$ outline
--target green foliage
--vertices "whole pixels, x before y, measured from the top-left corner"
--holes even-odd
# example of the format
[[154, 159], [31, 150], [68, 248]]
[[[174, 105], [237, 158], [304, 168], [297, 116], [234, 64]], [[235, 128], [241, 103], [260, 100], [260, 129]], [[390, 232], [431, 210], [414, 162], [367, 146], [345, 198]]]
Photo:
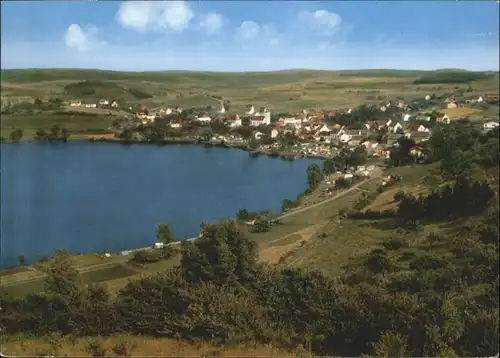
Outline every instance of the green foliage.
[[[258, 263], [256, 245], [234, 221], [202, 225], [202, 237], [192, 242], [181, 242], [182, 256], [179, 266], [163, 273], [131, 281], [113, 299], [102, 286], [80, 287], [66, 253], [59, 253], [50, 265], [48, 281], [53, 284], [49, 294], [32, 295], [22, 299], [14, 299], [1, 294], [0, 301], [5, 313], [0, 318], [0, 324], [7, 334], [20, 331], [37, 335], [55, 332], [102, 336], [120, 332], [158, 337], [163, 336], [187, 339], [207, 339], [216, 344], [255, 342], [296, 346], [302, 345], [315, 355], [357, 356], [369, 354], [386, 357], [401, 356], [490, 356], [496, 354], [498, 340], [498, 240], [491, 240], [495, 226], [493, 216], [498, 213], [491, 209], [486, 216], [475, 221], [457, 233], [455, 240], [438, 240], [443, 244], [452, 245], [446, 256], [436, 252], [423, 253], [405, 248], [409, 237], [393, 238], [383, 243], [387, 250], [375, 249], [350, 273], [354, 276], [341, 280], [332, 279], [319, 272], [288, 268], [269, 267]], [[124, 343], [113, 348], [113, 353], [119, 356], [129, 356], [134, 348]], [[99, 342], [90, 342], [88, 351], [90, 355], [105, 354]], [[468, 247], [466, 255], [450, 256], [451, 248]]]
[[45, 292], [49, 294], [58, 295], [65, 297], [70, 297], [78, 292], [78, 271], [74, 268], [71, 256], [68, 252], [62, 251], [58, 251], [52, 258], [46, 270], [46, 276], [44, 288]]
[[157, 230], [156, 234], [158, 241], [164, 244], [168, 244], [174, 242], [175, 240], [174, 234], [172, 232], [168, 224], [160, 224], [157, 226]]
[[388, 331], [390, 332], [384, 332], [374, 346], [373, 352], [376, 357], [407, 357], [408, 355], [407, 338], [397, 333], [395, 333]]
[[17, 142], [21, 140], [23, 136], [23, 132], [22, 129], [16, 129], [10, 133], [10, 139], [15, 142]]
[[151, 94], [136, 88], [129, 88], [128, 91], [131, 94], [136, 98], [139, 99], [146, 99], [153, 98], [153, 94], [152, 96]]
[[308, 184], [310, 189], [314, 189], [320, 184], [323, 179], [323, 173], [319, 165], [315, 164], [310, 164], [307, 169], [307, 178]]
[[484, 73], [480, 72], [460, 71], [456, 71], [450, 70], [448, 71], [437, 71], [432, 73], [426, 74], [422, 76], [413, 82], [415, 84], [435, 84], [468, 83], [474, 81], [480, 80], [488, 77], [488, 75]]
[[253, 226], [253, 232], [260, 233], [267, 232], [271, 229], [271, 225], [269, 221], [264, 219], [260, 219], [260, 218], [256, 220]]
[[64, 92], [68, 95], [76, 97], [100, 96], [104, 97], [108, 93], [112, 92], [113, 94], [117, 92], [122, 93], [124, 89], [113, 82], [104, 81], [96, 80], [86, 80], [80, 82], [70, 83], [64, 87]]
[[297, 207], [300, 206], [301, 202], [301, 200], [299, 199], [295, 200], [285, 199], [282, 202], [282, 211], [285, 212], [289, 210]]
[[480, 183], [462, 176], [453, 185], [449, 184], [440, 189], [434, 191], [426, 197], [405, 196], [400, 202], [398, 209], [398, 215], [405, 220], [414, 220], [420, 218], [431, 220], [442, 220], [460, 217], [465, 217], [483, 213], [488, 207], [495, 194], [487, 182]]

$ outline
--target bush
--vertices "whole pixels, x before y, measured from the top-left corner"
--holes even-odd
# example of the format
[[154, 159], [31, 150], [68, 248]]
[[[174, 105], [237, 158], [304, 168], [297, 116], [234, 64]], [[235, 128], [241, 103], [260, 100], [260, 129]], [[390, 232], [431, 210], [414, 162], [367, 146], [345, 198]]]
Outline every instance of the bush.
[[403, 191], [401, 190], [397, 192], [394, 196], [394, 200], [398, 202], [403, 200], [406, 197], [406, 193]]
[[408, 248], [409, 246], [408, 242], [407, 242], [402, 238], [396, 238], [392, 237], [387, 240], [388, 241], [383, 242], [383, 246], [388, 250], [398, 250], [402, 248]]
[[378, 211], [372, 210], [368, 210], [364, 211], [356, 210], [345, 213], [347, 217], [353, 219], [383, 219], [390, 218], [394, 216], [394, 211], [389, 209], [389, 210]]
[[152, 249], [136, 251], [133, 254], [130, 260], [135, 263], [141, 264], [152, 263], [156, 262], [173, 257], [177, 252], [176, 248], [172, 247], [172, 245], [168, 245], [160, 249]]
[[152, 95], [139, 89], [135, 88], [129, 88], [128, 90], [130, 94], [139, 99], [148, 99], [153, 97]]
[[271, 226], [270, 222], [268, 220], [262, 219], [257, 219], [254, 224], [253, 227], [253, 232], [258, 233], [266, 232], [270, 230]]

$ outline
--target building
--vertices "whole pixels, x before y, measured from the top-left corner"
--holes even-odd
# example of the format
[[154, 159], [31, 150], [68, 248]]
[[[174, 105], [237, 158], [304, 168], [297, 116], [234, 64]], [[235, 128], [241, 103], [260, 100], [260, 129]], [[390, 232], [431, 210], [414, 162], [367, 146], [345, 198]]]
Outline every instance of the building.
[[483, 124], [483, 129], [488, 130], [494, 129], [498, 127], [500, 123], [491, 121]]

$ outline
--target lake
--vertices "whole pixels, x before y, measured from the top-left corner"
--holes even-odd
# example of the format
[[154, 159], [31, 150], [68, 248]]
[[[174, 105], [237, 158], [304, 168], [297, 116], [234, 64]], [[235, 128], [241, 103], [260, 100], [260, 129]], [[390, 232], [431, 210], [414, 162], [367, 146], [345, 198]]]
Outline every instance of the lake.
[[309, 164], [321, 160], [303, 159], [292, 161], [266, 157], [250, 158], [248, 152], [236, 149], [215, 148], [193, 145], [175, 145], [158, 147], [154, 145], [124, 145], [109, 143], [70, 142], [66, 143], [25, 142], [16, 144], [1, 144], [1, 267], [6, 268], [18, 265], [18, 255], [24, 255], [27, 263], [31, 263], [43, 256], [51, 255], [58, 249], [66, 249], [74, 253], [84, 253], [109, 251], [113, 252], [152, 245], [155, 240], [156, 224], [168, 222], [177, 239], [193, 237], [199, 233], [201, 223], [229, 217], [234, 218], [238, 209], [280, 211], [282, 199], [293, 199], [307, 187], [306, 170]]

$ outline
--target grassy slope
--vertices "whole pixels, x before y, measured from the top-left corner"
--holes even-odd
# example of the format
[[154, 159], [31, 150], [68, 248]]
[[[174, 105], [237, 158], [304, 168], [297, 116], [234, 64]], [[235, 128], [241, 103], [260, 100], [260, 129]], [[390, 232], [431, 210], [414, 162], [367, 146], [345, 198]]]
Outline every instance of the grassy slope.
[[[308, 108], [333, 108], [360, 104], [368, 101], [366, 96], [378, 96], [392, 98], [402, 95], [407, 98], [422, 97], [428, 92], [435, 90], [439, 87], [441, 91], [452, 91], [455, 85], [439, 84], [414, 85], [413, 80], [433, 72], [385, 70], [337, 71], [289, 70], [285, 71], [236, 73], [172, 71], [164, 72], [129, 72], [65, 69], [27, 70], [5, 70], [1, 72], [2, 82], [2, 96], [13, 98], [27, 96], [39, 96], [46, 99], [54, 95], [69, 100], [62, 89], [68, 84], [84, 80], [111, 81], [124, 88], [135, 88], [152, 94], [154, 98], [135, 101], [150, 106], [217, 106], [218, 102], [213, 100], [211, 96], [218, 96], [231, 101], [231, 111], [242, 111], [246, 105], [267, 106], [274, 111], [293, 111]], [[478, 91], [497, 91], [497, 80], [490, 79], [478, 81]]]
[[[115, 356], [111, 349], [116, 345], [123, 343], [130, 349], [129, 353], [133, 356], [255, 356], [305, 356], [309, 355], [305, 352], [298, 350], [294, 352], [261, 345], [256, 346], [250, 345], [223, 347], [217, 347], [204, 342], [194, 343], [164, 338], [151, 338], [129, 335], [121, 335], [107, 338], [100, 340], [107, 356]], [[56, 340], [47, 337], [43, 339], [20, 336], [2, 338], [2, 353], [17, 356], [45, 356], [49, 355], [68, 356], [89, 356], [90, 352], [86, 347], [92, 338], [83, 338], [72, 340], [68, 338], [57, 338], [59, 344], [50, 344]]]

